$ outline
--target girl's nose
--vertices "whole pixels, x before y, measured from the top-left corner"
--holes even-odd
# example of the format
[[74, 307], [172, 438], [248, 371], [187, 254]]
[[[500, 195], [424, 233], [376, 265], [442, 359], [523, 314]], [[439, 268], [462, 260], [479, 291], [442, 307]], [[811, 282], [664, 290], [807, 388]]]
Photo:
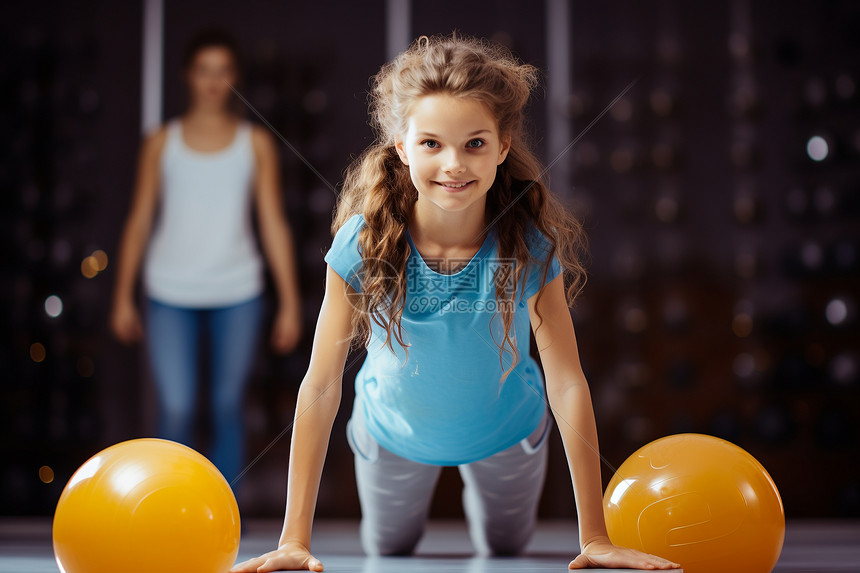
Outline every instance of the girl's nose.
[[450, 150], [446, 155], [443, 166], [443, 170], [448, 173], [459, 173], [465, 171], [465, 166], [461, 156], [459, 150]]

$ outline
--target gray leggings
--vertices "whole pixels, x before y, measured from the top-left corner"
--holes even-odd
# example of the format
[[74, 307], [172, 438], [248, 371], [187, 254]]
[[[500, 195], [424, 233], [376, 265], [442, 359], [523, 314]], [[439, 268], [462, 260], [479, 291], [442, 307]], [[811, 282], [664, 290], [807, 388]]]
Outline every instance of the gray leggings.
[[[547, 410], [542, 421], [531, 435], [517, 444], [484, 459], [458, 466], [464, 485], [462, 500], [472, 542], [478, 555], [515, 555], [522, 551], [533, 534], [537, 520], [537, 508], [545, 479], [547, 460], [547, 439], [552, 426], [552, 419]], [[424, 532], [431, 500], [442, 466], [425, 464], [405, 459], [380, 446], [367, 430], [362, 417], [354, 412], [347, 424], [347, 439], [354, 454], [356, 478], [362, 513], [360, 532], [362, 547], [367, 555], [408, 555], [413, 553]]]

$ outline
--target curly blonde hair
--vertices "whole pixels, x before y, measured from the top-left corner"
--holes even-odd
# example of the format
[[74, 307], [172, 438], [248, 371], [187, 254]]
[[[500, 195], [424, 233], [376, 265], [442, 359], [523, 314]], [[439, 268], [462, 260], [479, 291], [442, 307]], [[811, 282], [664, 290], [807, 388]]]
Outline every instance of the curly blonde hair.
[[543, 264], [541, 284], [545, 284], [549, 263], [554, 255], [558, 258], [566, 278], [566, 299], [570, 307], [587, 279], [581, 259], [587, 242], [581, 225], [549, 191], [543, 180], [544, 168], [529, 147], [524, 128], [524, 109], [538, 80], [538, 69], [517, 60], [506, 48], [479, 39], [456, 35], [421, 37], [374, 76], [369, 97], [370, 121], [377, 139], [348, 167], [331, 229], [333, 236], [354, 213], [362, 213], [366, 223], [359, 233], [358, 241], [362, 256], [361, 293], [354, 296], [352, 343], [365, 346], [371, 336], [371, 319], [386, 330], [386, 343], [393, 353], [392, 337], [408, 352], [399, 325], [406, 301], [407, 281], [406, 268], [411, 249], [405, 231], [419, 193], [410, 180], [409, 168], [400, 161], [394, 145], [398, 136], [404, 133], [411, 107], [420, 97], [436, 94], [475, 99], [484, 105], [497, 120], [500, 135], [511, 137], [507, 158], [498, 166], [496, 178], [486, 197], [486, 214], [497, 230], [499, 257], [517, 262], [508, 271], [495, 274], [495, 297], [504, 328], [504, 339], [499, 346], [501, 364], [505, 346], [511, 349], [515, 361], [502, 377], [502, 383], [519, 360], [515, 337], [511, 337], [515, 299], [529, 263], [536, 263], [525, 238], [531, 224], [544, 234], [551, 248]]

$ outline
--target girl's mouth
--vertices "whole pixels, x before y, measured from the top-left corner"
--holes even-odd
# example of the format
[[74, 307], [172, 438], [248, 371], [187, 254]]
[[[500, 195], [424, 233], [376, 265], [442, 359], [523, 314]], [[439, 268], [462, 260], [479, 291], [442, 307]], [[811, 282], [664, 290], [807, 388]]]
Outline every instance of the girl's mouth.
[[471, 185], [475, 181], [463, 181], [459, 182], [453, 181], [449, 181], [445, 182], [434, 182], [447, 191], [452, 193], [459, 192], [465, 189]]

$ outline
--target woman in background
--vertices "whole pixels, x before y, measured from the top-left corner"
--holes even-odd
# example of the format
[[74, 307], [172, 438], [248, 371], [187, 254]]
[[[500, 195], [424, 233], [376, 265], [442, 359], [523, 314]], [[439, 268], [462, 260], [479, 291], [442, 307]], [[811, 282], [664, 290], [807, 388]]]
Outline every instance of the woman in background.
[[[193, 436], [199, 343], [204, 332], [209, 336], [211, 353], [211, 408], [214, 436], [210, 458], [231, 483], [240, 473], [243, 456], [242, 399], [255, 352], [262, 317], [264, 284], [263, 261], [253, 234], [251, 208], [255, 204], [262, 248], [277, 291], [278, 307], [270, 339], [275, 352], [284, 353], [294, 349], [300, 335], [301, 314], [292, 237], [282, 209], [277, 150], [270, 134], [231, 111], [238, 72], [238, 49], [230, 36], [217, 30], [199, 34], [187, 47], [182, 69], [190, 100], [186, 112], [147, 135], [142, 143], [133, 201], [120, 243], [118, 271], [110, 320], [111, 329], [119, 340], [130, 345], [145, 336], [159, 399], [159, 436], [190, 445]], [[144, 297], [144, 329], [134, 300], [135, 283], [141, 266]], [[151, 234], [157, 208], [160, 219]]]

